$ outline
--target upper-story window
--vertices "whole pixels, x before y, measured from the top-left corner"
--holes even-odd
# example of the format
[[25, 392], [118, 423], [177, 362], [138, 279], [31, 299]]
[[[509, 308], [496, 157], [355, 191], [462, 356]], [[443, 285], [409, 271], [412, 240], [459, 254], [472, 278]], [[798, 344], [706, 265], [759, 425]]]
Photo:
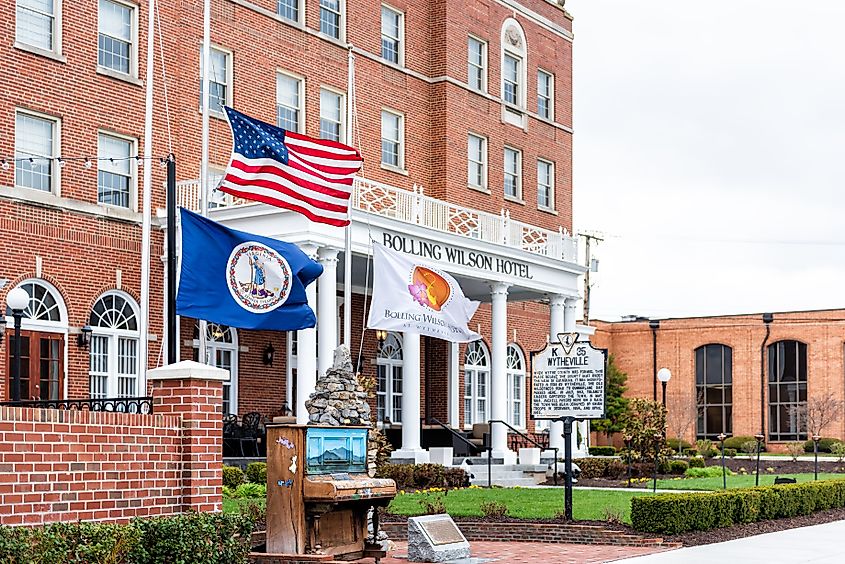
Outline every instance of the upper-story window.
[[[231, 53], [218, 48], [212, 47], [210, 54], [209, 80], [210, 84], [209, 93], [209, 106], [212, 112], [222, 114], [223, 112], [223, 106], [232, 106], [232, 97], [231, 86], [232, 76], [231, 61], [232, 57]], [[202, 85], [203, 66], [204, 62], [203, 50], [201, 48], [200, 53], [200, 108], [202, 109], [203, 94]]]
[[134, 174], [136, 153], [134, 140], [107, 134], [100, 133], [98, 139], [99, 156], [98, 165], [98, 202], [124, 208], [132, 208], [134, 203]]
[[58, 192], [58, 170], [53, 159], [58, 156], [60, 123], [58, 119], [19, 110], [16, 114], [15, 149], [16, 166], [15, 171], [15, 186], [48, 192]]
[[342, 11], [343, 7], [340, 0], [320, 0], [320, 32], [335, 39], [340, 39], [342, 34]]
[[58, 51], [57, 0], [16, 0], [16, 41], [22, 44], [49, 51]]
[[503, 79], [503, 98], [507, 103], [518, 106], [521, 95], [521, 87], [519, 78], [521, 74], [521, 68], [522, 60], [509, 54], [505, 54], [504, 58]]
[[381, 54], [382, 58], [390, 62], [398, 64], [403, 64], [404, 23], [404, 13], [384, 5], [381, 6]]
[[112, 0], [99, 0], [98, 67], [131, 76], [135, 74], [135, 58], [136, 54], [135, 41], [135, 9], [132, 5]]
[[522, 151], [505, 146], [504, 153], [504, 196], [516, 199], [521, 199], [522, 195]]
[[546, 71], [538, 70], [537, 81], [537, 112], [540, 117], [547, 119], [554, 119], [554, 76]]
[[479, 91], [486, 92], [487, 88], [487, 43], [470, 35], [468, 38], [468, 85], [472, 88]]
[[555, 167], [553, 162], [538, 159], [537, 164], [537, 204], [539, 208], [549, 210], [554, 210], [554, 194], [555, 172]]
[[343, 120], [344, 114], [344, 95], [323, 88], [320, 92], [320, 136], [321, 138], [340, 142], [344, 136]]
[[468, 136], [468, 185], [475, 188], [487, 189], [487, 139], [482, 136], [470, 133]]
[[304, 80], [290, 75], [279, 73], [277, 76], [277, 125], [286, 130], [296, 132], [302, 132], [304, 121], [302, 115], [303, 111], [302, 102], [304, 99]]
[[281, 17], [294, 22], [299, 22], [299, 0], [278, 0], [277, 7], [277, 12]]
[[401, 169], [404, 169], [404, 115], [388, 110], [382, 110], [381, 138], [382, 146], [382, 164]]
[[526, 73], [528, 52], [525, 35], [519, 23], [514, 18], [507, 18], [502, 27], [501, 43], [502, 47], [501, 56], [501, 98], [503, 102], [502, 113], [502, 118], [504, 122], [523, 128], [527, 126], [526, 115], [523, 111], [527, 109], [526, 94], [527, 73]]

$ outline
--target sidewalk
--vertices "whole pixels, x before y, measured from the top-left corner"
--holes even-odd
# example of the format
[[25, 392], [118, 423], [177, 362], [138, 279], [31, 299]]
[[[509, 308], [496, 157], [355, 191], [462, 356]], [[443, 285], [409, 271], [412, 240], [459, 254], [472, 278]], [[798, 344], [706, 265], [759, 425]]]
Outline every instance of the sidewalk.
[[791, 563], [841, 564], [845, 559], [842, 541], [845, 536], [845, 521], [837, 521], [829, 523], [759, 535], [720, 543], [683, 548], [659, 554], [629, 558], [619, 561], [623, 564], [711, 564], [715, 562], [753, 564]]

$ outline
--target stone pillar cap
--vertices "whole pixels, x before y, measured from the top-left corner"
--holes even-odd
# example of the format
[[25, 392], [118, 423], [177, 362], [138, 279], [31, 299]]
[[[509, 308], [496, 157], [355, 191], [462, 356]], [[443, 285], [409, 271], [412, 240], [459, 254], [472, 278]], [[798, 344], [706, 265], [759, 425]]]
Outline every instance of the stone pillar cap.
[[160, 367], [153, 369], [147, 371], [147, 379], [151, 381], [154, 380], [164, 380], [187, 379], [217, 381], [228, 381], [230, 378], [229, 371], [216, 367], [203, 364], [190, 360], [186, 360], [174, 364]]

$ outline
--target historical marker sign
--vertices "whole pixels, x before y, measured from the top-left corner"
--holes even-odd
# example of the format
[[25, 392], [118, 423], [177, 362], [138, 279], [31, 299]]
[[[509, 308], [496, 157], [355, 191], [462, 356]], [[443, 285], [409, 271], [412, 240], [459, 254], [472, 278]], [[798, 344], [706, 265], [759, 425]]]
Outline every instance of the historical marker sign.
[[532, 374], [532, 418], [537, 419], [558, 419], [568, 417], [576, 419], [600, 419], [604, 417], [605, 405], [605, 375], [606, 351], [602, 349], [595, 349], [589, 341], [563, 343], [549, 343], [544, 350], [531, 354]]

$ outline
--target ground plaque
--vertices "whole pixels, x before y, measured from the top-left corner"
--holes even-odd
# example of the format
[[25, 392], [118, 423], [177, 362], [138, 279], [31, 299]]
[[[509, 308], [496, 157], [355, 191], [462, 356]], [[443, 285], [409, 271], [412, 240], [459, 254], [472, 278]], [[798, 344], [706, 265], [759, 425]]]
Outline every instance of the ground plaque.
[[443, 562], [470, 557], [469, 543], [448, 514], [408, 518], [408, 561], [413, 562]]

